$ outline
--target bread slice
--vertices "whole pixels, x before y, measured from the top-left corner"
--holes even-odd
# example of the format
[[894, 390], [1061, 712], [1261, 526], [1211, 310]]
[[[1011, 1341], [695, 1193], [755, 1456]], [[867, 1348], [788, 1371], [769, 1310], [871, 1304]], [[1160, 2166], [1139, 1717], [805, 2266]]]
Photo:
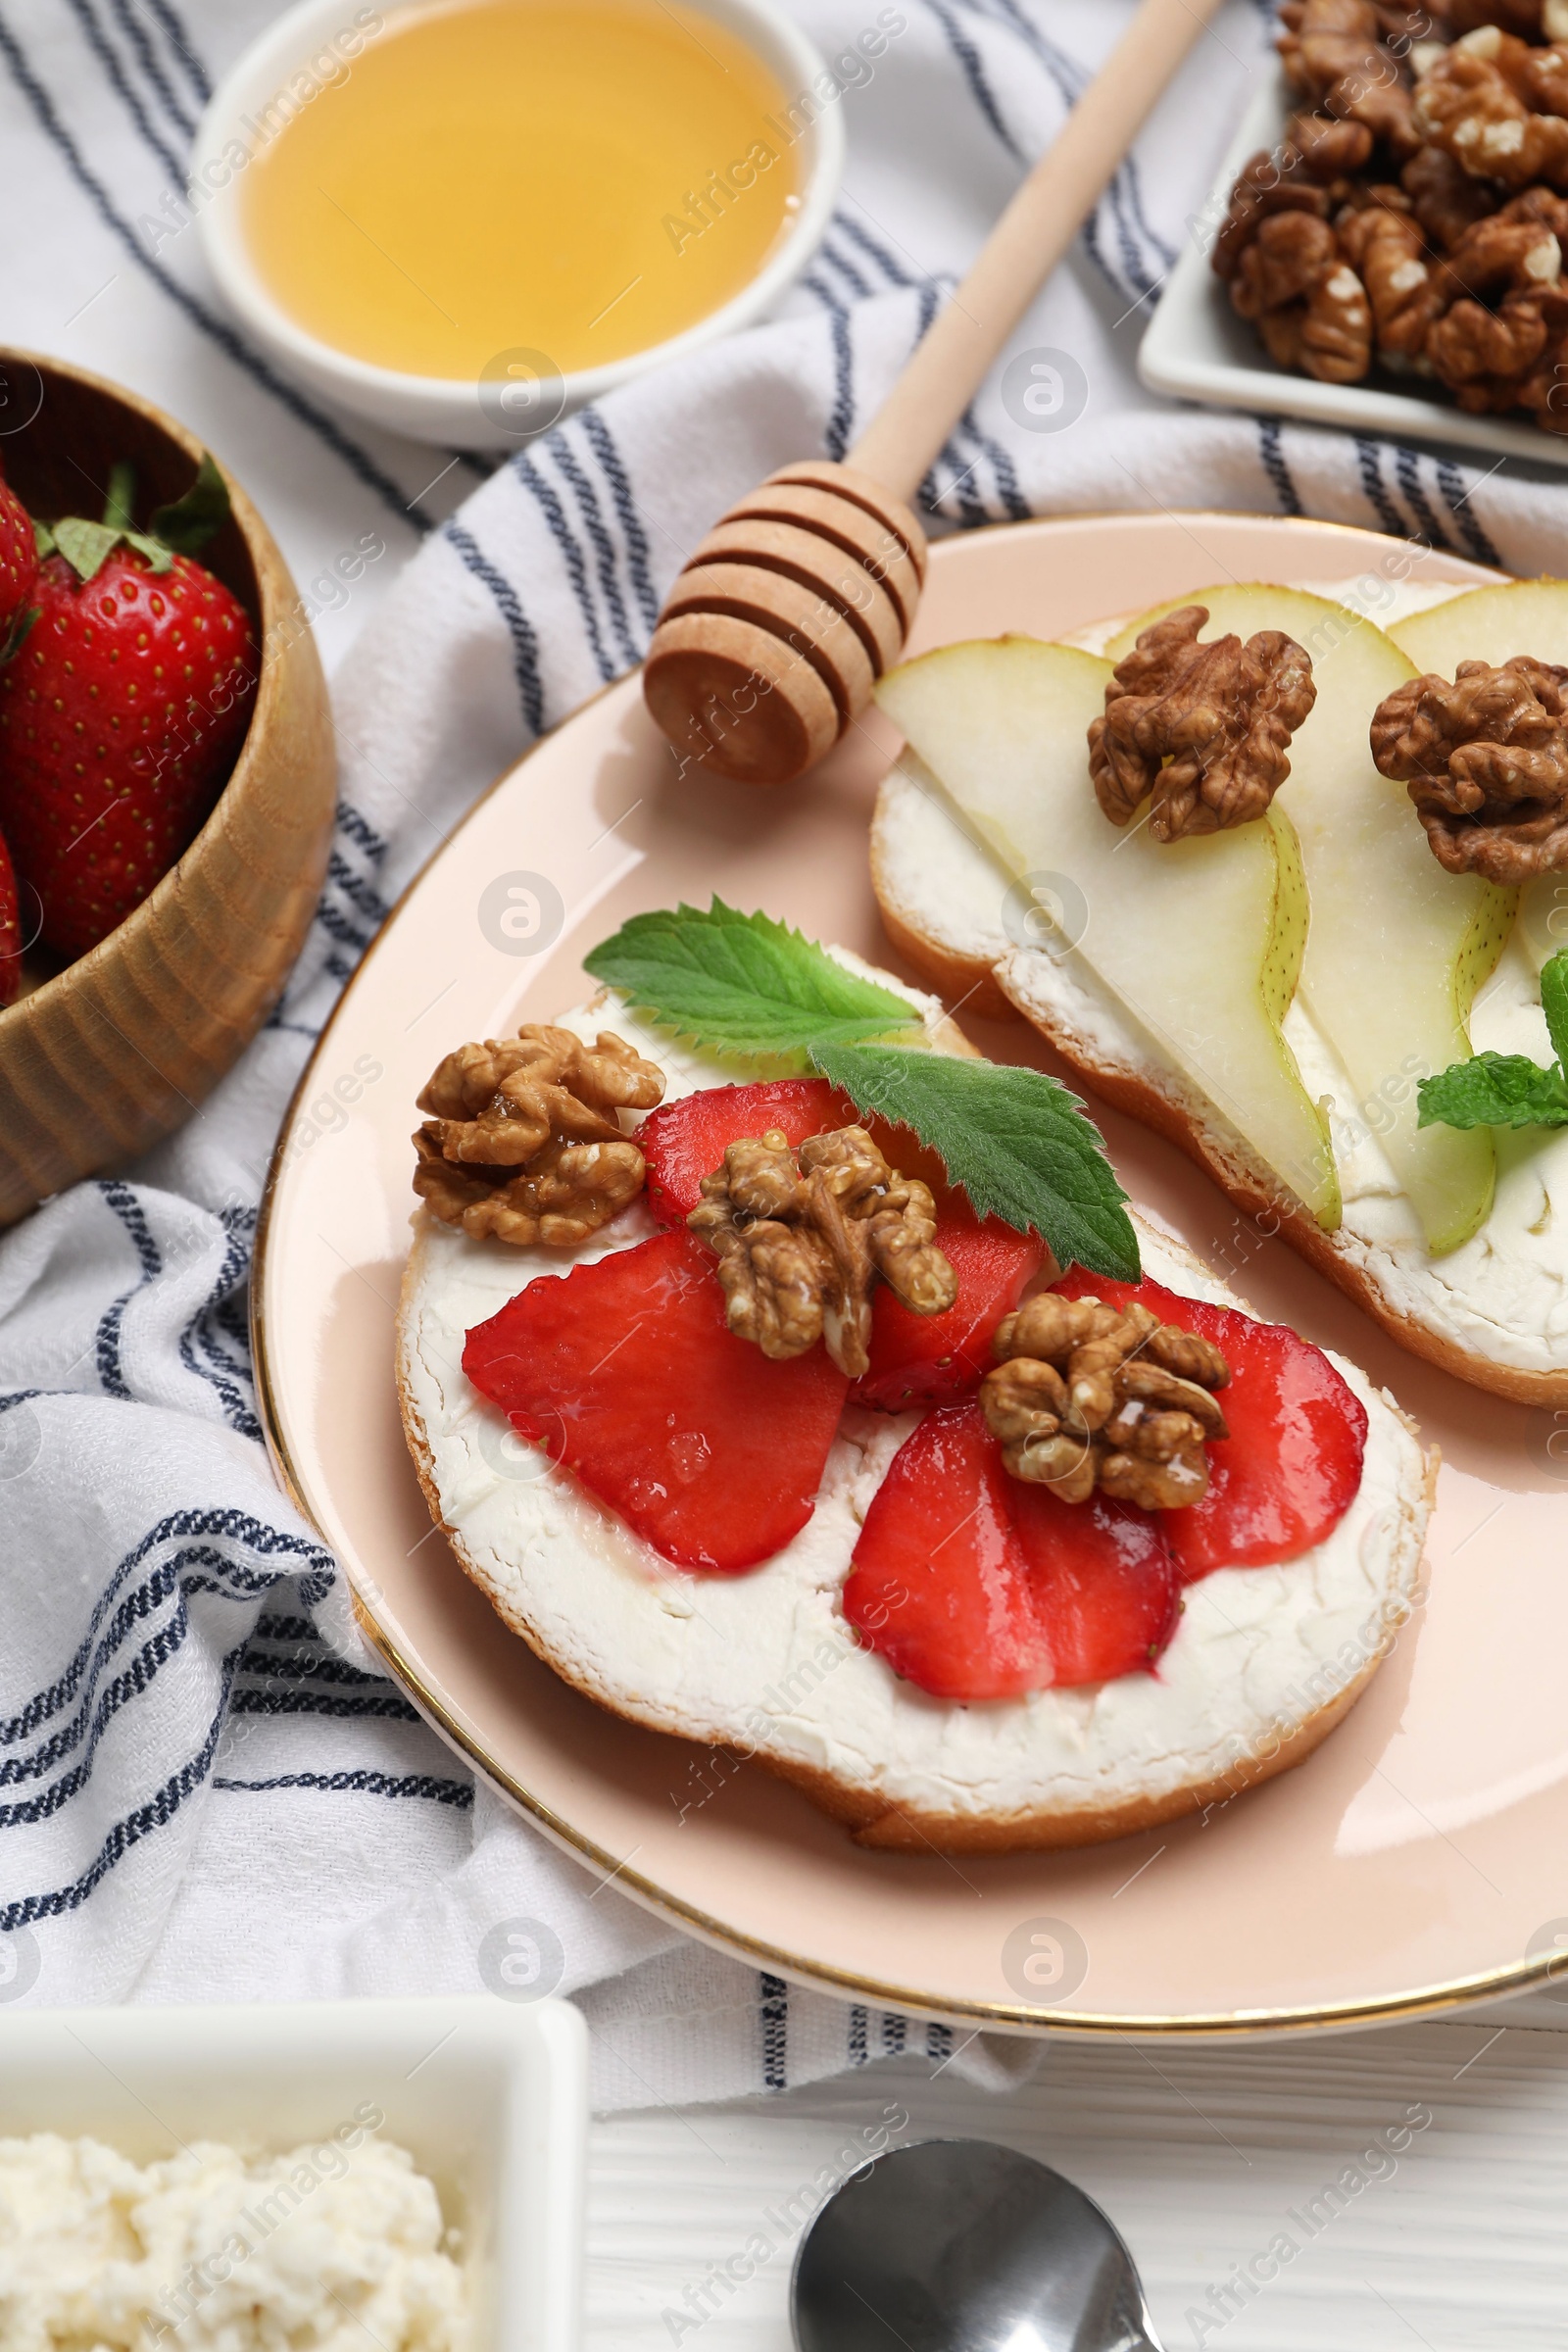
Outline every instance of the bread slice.
[[[967, 1707], [932, 1699], [858, 1645], [838, 1605], [859, 1525], [895, 1452], [919, 1417], [848, 1411], [810, 1523], [784, 1550], [746, 1575], [698, 1577], [671, 1568], [570, 1478], [515, 1437], [460, 1370], [464, 1335], [529, 1281], [563, 1271], [562, 1254], [473, 1242], [418, 1211], [398, 1324], [398, 1388], [406, 1435], [429, 1506], [461, 1564], [505, 1621], [553, 1670], [605, 1709], [650, 1729], [753, 1760], [797, 1785], [864, 1845], [928, 1853], [1069, 1846], [1131, 1834], [1230, 1797], [1304, 1759], [1356, 1700], [1411, 1608], [1430, 1499], [1428, 1467], [1410, 1423], [1350, 1365], [1339, 1366], [1368, 1410], [1370, 1433], [1362, 1489], [1336, 1532], [1309, 1555], [1275, 1568], [1222, 1570], [1187, 1590], [1184, 1616], [1156, 1673]], [[671, 1097], [735, 1075], [680, 1054], [602, 998], [564, 1022], [586, 1035], [610, 1024], [667, 1066]], [[1148, 1272], [1189, 1294], [1239, 1303], [1172, 1235], [1139, 1223]], [[639, 1208], [574, 1255], [584, 1260], [644, 1239], [652, 1224]], [[695, 1757], [672, 1790], [695, 1810], [713, 1792], [713, 1766]], [[933, 1043], [944, 1043], [940, 1004], [922, 1001]]]
[[[1505, 1152], [1494, 1217], [1471, 1242], [1443, 1258], [1433, 1258], [1373, 1137], [1337, 1107], [1354, 1102], [1350, 1083], [1298, 1005], [1287, 1016], [1286, 1033], [1313, 1094], [1330, 1096], [1336, 1157], [1348, 1182], [1344, 1223], [1329, 1234], [1292, 1198], [1211, 1101], [1198, 1090], [1063, 939], [1043, 946], [1030, 937], [1029, 910], [991, 851], [915, 755], [906, 749], [880, 788], [871, 834], [871, 875], [888, 935], [920, 977], [955, 999], [966, 993], [1028, 1018], [1092, 1093], [1170, 1139], [1212, 1177], [1243, 1214], [1263, 1220], [1413, 1353], [1473, 1385], [1524, 1404], [1568, 1405], [1568, 1323], [1553, 1331], [1553, 1301], [1568, 1273], [1568, 1138], [1539, 1145], [1528, 1160]], [[1521, 1026], [1538, 992], [1523, 946], [1509, 945], [1489, 1002], [1474, 1017], [1514, 1025], [1497, 1033], [1506, 1050], [1544, 1052]], [[1562, 1204], [1552, 1222], [1552, 1190]]]

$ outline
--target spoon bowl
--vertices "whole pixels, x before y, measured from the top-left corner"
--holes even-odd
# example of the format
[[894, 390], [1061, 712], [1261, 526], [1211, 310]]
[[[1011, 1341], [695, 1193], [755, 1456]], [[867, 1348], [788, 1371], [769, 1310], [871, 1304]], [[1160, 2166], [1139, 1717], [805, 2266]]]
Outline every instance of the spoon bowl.
[[1160, 2352], [1130, 2252], [1105, 2215], [1084, 2192], [1052, 2169], [1015, 2151], [983, 2140], [930, 2140], [883, 2153], [850, 2178], [824, 2207], [800, 2244], [792, 2283], [792, 2323], [800, 2352]]

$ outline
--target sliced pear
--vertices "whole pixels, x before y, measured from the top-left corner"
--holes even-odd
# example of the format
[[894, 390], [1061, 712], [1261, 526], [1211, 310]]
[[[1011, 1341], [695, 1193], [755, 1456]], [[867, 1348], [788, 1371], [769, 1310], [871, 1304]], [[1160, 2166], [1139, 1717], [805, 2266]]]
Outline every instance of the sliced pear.
[[1306, 1093], [1280, 1027], [1295, 989], [1306, 933], [1306, 896], [1294, 835], [1284, 816], [1216, 835], [1161, 846], [1138, 818], [1124, 830], [1109, 825], [1100, 809], [1088, 772], [1087, 728], [1102, 708], [1111, 663], [1075, 649], [1013, 637], [948, 647], [901, 666], [879, 685], [877, 699], [957, 807], [986, 837], [1010, 874], [1030, 880], [1041, 902], [1075, 899], [1082, 912], [1066, 926], [1075, 951], [1324, 1227], [1338, 1224], [1340, 1201], [1324, 1114]]
[[[1469, 1238], [1490, 1211], [1495, 1181], [1495, 1152], [1489, 1130], [1419, 1129], [1415, 1080], [1470, 1055], [1467, 1021], [1476, 991], [1494, 966], [1513, 922], [1517, 896], [1470, 876], [1450, 877], [1433, 857], [1404, 786], [1382, 777], [1371, 760], [1368, 726], [1377, 704], [1415, 674], [1405, 654], [1369, 620], [1327, 599], [1281, 587], [1226, 584], [1178, 601], [1208, 606], [1204, 638], [1283, 629], [1311, 655], [1318, 700], [1290, 746], [1291, 773], [1278, 798], [1298, 835], [1310, 906], [1310, 928], [1299, 981], [1305, 1006], [1346, 1066], [1356, 1099], [1341, 1110], [1372, 1127], [1421, 1220], [1429, 1250], [1442, 1254]], [[1124, 651], [1156, 613], [1146, 614], [1116, 641]], [[1409, 627], [1441, 619], [1452, 606], [1419, 616]]]
[[1527, 654], [1547, 662], [1568, 664], [1568, 582], [1542, 578], [1475, 589], [1390, 625], [1387, 633], [1421, 672], [1437, 672], [1451, 680], [1460, 662], [1479, 659], [1497, 665], [1516, 655]]

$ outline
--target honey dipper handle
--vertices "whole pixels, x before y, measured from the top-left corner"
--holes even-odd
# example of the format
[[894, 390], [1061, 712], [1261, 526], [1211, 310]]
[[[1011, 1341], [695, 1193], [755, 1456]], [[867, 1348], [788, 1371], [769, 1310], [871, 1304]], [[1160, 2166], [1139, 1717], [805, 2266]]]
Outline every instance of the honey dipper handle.
[[1062, 259], [1162, 90], [1218, 5], [1218, 0], [1145, 0], [1122, 39], [1069, 115], [1057, 137], [1019, 187], [952, 299], [935, 321], [870, 423], [849, 453], [849, 463], [908, 500], [1044, 280]]

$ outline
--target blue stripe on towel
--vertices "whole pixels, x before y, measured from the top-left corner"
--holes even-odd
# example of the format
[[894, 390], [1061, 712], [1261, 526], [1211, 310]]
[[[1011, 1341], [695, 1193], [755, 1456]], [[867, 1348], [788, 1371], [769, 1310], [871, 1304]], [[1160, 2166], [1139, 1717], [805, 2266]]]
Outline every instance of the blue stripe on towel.
[[[472, 1785], [417, 1774], [393, 1777], [378, 1771], [363, 1769], [322, 1774], [304, 1772], [249, 1782], [216, 1775], [211, 1785], [216, 1791], [262, 1792], [297, 1788], [326, 1791], [358, 1791], [392, 1797], [410, 1797], [440, 1802], [464, 1810], [472, 1808], [474, 1793]], [[7, 1923], [0, 1913], [0, 1927]]]
[[147, 34], [145, 24], [131, 0], [110, 0], [111, 13], [134, 54], [144, 75], [156, 93], [169, 119], [187, 141], [194, 137], [196, 124], [170, 81]]
[[95, 1343], [95, 1362], [100, 1385], [106, 1395], [123, 1400], [131, 1396], [123, 1376], [121, 1352], [121, 1338], [123, 1314], [131, 1299], [163, 1271], [162, 1258], [141, 1206], [130, 1187], [118, 1179], [100, 1181], [97, 1189], [127, 1234], [139, 1261], [138, 1282], [115, 1299], [100, 1320]]
[[788, 1986], [783, 1979], [761, 1972], [759, 1977], [760, 2006], [761, 2055], [763, 2085], [769, 2092], [787, 2089]]
[[442, 533], [470, 573], [489, 591], [508, 630], [512, 643], [514, 668], [528, 733], [536, 736], [544, 731], [545, 722], [543, 695], [539, 677], [537, 637], [510, 581], [482, 553], [469, 531], [454, 521], [447, 522]]
[[192, 45], [187, 28], [169, 0], [136, 0], [136, 4], [162, 28], [172, 51], [177, 56], [197, 98], [205, 106], [213, 94], [213, 87], [205, 67]]
[[598, 410], [592, 406], [580, 412], [577, 421], [594, 452], [611, 492], [624, 539], [628, 571], [647, 633], [651, 635], [658, 621], [659, 602], [649, 568], [649, 544], [617, 444]]
[[1404, 533], [1402, 521], [1386, 486], [1382, 470], [1382, 443], [1357, 435], [1355, 443], [1362, 487], [1368, 502], [1379, 518], [1380, 527], [1389, 534], [1402, 537]]
[[23, 1897], [0, 1906], [0, 1934], [45, 1918], [60, 1916], [78, 1907], [117, 1864], [141, 1839], [170, 1821], [192, 1790], [203, 1782], [211, 1768], [226, 1710], [229, 1685], [237, 1652], [230, 1652], [221, 1665], [222, 1693], [202, 1746], [146, 1801], [116, 1823], [104, 1838], [92, 1862], [73, 1882], [46, 1892]]
[[617, 672], [605, 648], [597, 611], [589, 584], [582, 548], [569, 524], [555, 490], [541, 474], [525, 451], [516, 451], [507, 462], [515, 478], [530, 491], [543, 515], [567, 573], [601, 679], [608, 683]]
[[1280, 420], [1258, 417], [1260, 461], [1274, 488], [1284, 514], [1298, 516], [1304, 512], [1284, 453]]
[[1439, 460], [1436, 469], [1439, 487], [1473, 559], [1505, 570], [1504, 560], [1492, 541], [1474, 511], [1472, 496], [1480, 483], [1465, 485], [1460, 467], [1450, 460]]
[[618, 577], [615, 552], [595, 490], [580, 466], [565, 433], [557, 428], [543, 442], [574, 496], [596, 557], [600, 585], [625, 663], [631, 667], [641, 659], [643, 649], [630, 630]]

